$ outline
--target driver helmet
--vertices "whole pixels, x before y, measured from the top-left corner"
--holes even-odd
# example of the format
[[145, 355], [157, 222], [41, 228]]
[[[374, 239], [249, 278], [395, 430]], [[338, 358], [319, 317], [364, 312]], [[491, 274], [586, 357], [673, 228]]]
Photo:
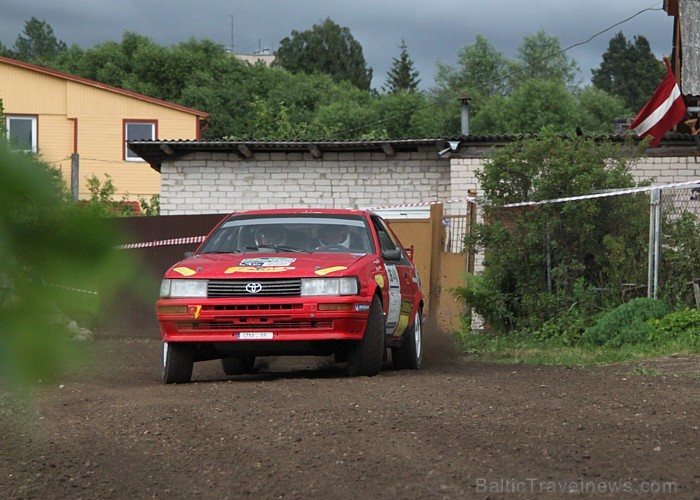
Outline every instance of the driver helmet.
[[323, 246], [336, 245], [344, 245], [349, 235], [347, 227], [343, 225], [324, 225], [319, 232], [319, 240]]
[[257, 228], [255, 234], [255, 240], [257, 245], [281, 245], [284, 239], [284, 229], [277, 225], [265, 225]]

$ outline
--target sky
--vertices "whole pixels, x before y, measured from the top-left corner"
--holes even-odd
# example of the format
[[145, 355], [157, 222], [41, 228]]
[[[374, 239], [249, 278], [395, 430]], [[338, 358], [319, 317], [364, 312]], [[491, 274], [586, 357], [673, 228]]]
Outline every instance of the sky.
[[[124, 32], [129, 31], [150, 37], [157, 44], [168, 46], [190, 39], [208, 39], [241, 53], [252, 53], [260, 49], [277, 50], [280, 41], [294, 31], [305, 31], [327, 18], [348, 29], [362, 46], [367, 65], [373, 69], [372, 87], [381, 90], [394, 58], [399, 58], [401, 40], [405, 41], [408, 53], [418, 71], [422, 89], [433, 88], [437, 61], [451, 65], [456, 63], [460, 49], [473, 43], [477, 34], [482, 35], [507, 58], [515, 58], [524, 38], [541, 30], [558, 38], [563, 49], [578, 44], [566, 52], [580, 65], [579, 82], [585, 86], [589, 83], [592, 69], [598, 68], [611, 38], [621, 31], [630, 42], [637, 34], [646, 37], [656, 57], [671, 56], [673, 19], [661, 9], [663, 1], [641, 0], [497, 0], [488, 2], [481, 0], [131, 0], [0, 0], [0, 42], [10, 49], [31, 17], [47, 22], [59, 40], [86, 48], [108, 41], [121, 41]], [[645, 11], [628, 21], [622, 22], [645, 9], [659, 9]], [[589, 41], [592, 36], [611, 28]]]

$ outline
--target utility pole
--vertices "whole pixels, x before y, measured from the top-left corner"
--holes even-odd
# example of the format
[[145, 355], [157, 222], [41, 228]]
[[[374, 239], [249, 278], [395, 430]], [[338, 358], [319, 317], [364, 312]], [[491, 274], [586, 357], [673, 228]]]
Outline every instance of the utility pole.
[[74, 152], [71, 156], [71, 193], [73, 202], [77, 203], [79, 199], [79, 154]]
[[231, 28], [230, 26], [231, 34], [231, 54], [234, 54], [234, 16], [232, 15], [230, 15], [231, 21]]

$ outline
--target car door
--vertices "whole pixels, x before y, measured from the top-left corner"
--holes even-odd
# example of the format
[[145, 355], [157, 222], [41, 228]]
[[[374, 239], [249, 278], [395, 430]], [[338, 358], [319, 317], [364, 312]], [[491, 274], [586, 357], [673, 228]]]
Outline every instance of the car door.
[[388, 285], [386, 316], [386, 334], [392, 336], [401, 336], [412, 322], [414, 310], [418, 302], [419, 282], [415, 269], [400, 243], [385, 221], [377, 216], [372, 216], [372, 222], [378, 238], [382, 263], [386, 270]]

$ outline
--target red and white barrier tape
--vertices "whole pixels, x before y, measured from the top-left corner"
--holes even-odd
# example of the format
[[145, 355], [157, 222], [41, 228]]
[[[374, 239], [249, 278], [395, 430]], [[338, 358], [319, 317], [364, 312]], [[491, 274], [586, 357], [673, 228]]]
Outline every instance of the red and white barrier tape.
[[185, 244], [200, 243], [204, 240], [206, 235], [199, 236], [187, 237], [138, 243], [126, 244], [116, 246], [115, 248], [121, 250], [136, 249], [163, 246], [178, 245]]
[[[697, 186], [700, 187], [700, 180], [691, 181], [625, 189], [608, 192], [538, 201], [522, 202], [503, 205], [504, 208], [508, 208], [558, 203], [623, 195], [651, 191], [655, 189], [674, 189]], [[114, 248], [123, 250], [196, 243], [200, 243], [204, 240], [206, 235], [171, 239], [147, 242], [119, 245]], [[439, 204], [477, 202], [477, 198], [468, 197], [460, 199], [436, 200], [421, 202], [377, 206], [365, 208], [368, 210], [378, 210], [398, 208], [403, 208], [427, 206]]]
[[628, 194], [646, 192], [658, 189], [675, 189], [696, 186], [700, 186], [700, 180], [674, 183], [663, 185], [646, 186], [642, 187], [625, 189], [614, 191], [577, 196], [560, 198], [540, 201], [522, 202], [503, 205], [503, 208], [509, 208], [559, 203], [570, 201], [574, 201], [624, 195]]
[[99, 292], [88, 290], [56, 284], [48, 283], [46, 283], [46, 286], [49, 286], [54, 288], [58, 288], [64, 290], [70, 291], [87, 294], [94, 295], [99, 295]]
[[418, 207], [423, 206], [427, 206], [440, 204], [457, 203], [475, 202], [478, 200], [475, 198], [464, 198], [462, 199], [436, 200], [421, 202], [390, 205], [375, 206], [366, 208], [366, 210], [379, 210], [397, 208]]

